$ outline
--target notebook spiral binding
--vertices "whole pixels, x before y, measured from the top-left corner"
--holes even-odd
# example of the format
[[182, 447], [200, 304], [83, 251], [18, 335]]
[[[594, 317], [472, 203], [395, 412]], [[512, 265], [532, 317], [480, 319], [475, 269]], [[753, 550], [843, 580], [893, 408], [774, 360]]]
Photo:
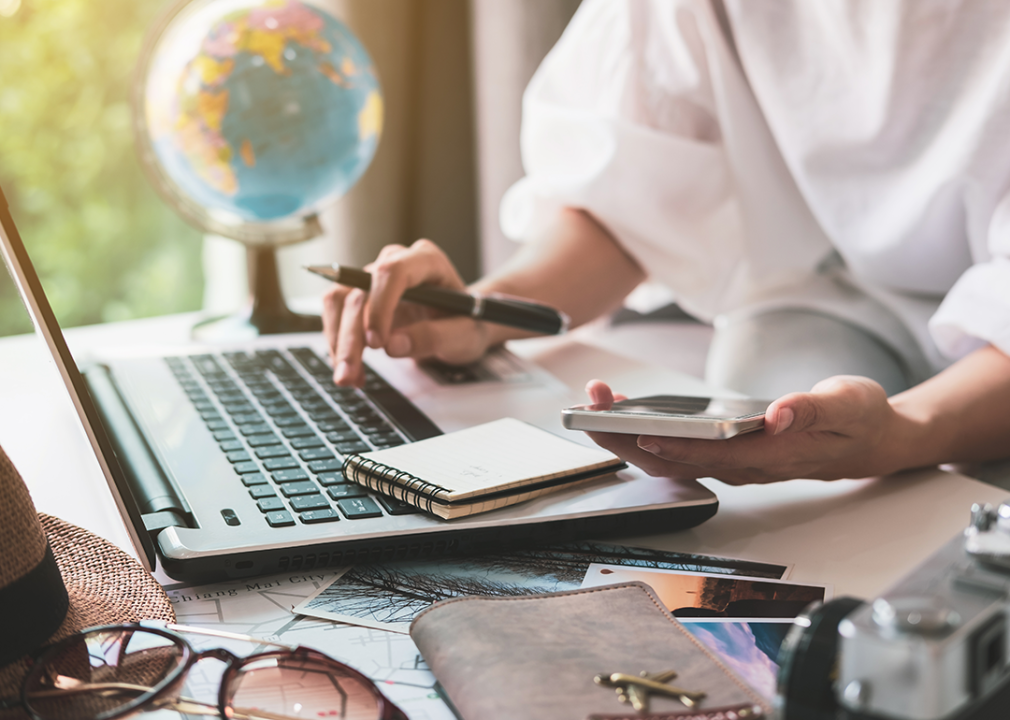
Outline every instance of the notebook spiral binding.
[[[358, 454], [353, 454], [346, 458], [342, 466], [342, 471], [345, 477], [352, 481], [420, 508], [433, 513], [433, 504], [438, 501], [438, 494], [447, 492], [441, 486], [424, 480], [414, 475]], [[416, 493], [416, 497], [409, 496], [410, 492]]]

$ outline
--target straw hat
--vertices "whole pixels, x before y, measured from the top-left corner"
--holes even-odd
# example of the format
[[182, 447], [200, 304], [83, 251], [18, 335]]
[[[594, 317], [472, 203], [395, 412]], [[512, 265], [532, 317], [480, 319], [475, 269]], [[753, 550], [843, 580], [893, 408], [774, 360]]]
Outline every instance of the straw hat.
[[[87, 627], [151, 619], [175, 620], [174, 612], [164, 590], [135, 560], [113, 545], [85, 530], [54, 517], [37, 513], [25, 484], [4, 451], [0, 447], [0, 698], [17, 697], [32, 651]], [[24, 717], [23, 711], [5, 712], [0, 709], [0, 718]]]

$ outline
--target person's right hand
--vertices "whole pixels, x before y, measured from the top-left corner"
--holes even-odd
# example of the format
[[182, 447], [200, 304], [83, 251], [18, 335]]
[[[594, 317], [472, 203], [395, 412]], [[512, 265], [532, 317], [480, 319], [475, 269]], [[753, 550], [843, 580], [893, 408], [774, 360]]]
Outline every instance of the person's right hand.
[[324, 296], [323, 327], [334, 369], [334, 381], [341, 385], [361, 385], [364, 381], [362, 354], [365, 347], [382, 348], [392, 357], [433, 358], [452, 364], [463, 364], [480, 358], [489, 346], [486, 324], [465, 316], [449, 315], [436, 310], [399, 300], [406, 289], [420, 285], [432, 285], [466, 292], [466, 286], [446, 254], [430, 240], [420, 239], [410, 246], [392, 245], [384, 247], [377, 259], [366, 267], [372, 277], [370, 292], [335, 284]]

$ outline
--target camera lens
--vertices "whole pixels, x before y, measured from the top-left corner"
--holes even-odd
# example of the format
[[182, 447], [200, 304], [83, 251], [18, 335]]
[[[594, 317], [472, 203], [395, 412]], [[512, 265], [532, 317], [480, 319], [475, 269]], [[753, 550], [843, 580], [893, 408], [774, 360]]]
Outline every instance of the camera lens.
[[782, 710], [782, 720], [833, 720], [838, 706], [832, 682], [836, 672], [838, 648], [838, 626], [843, 619], [865, 602], [856, 598], [842, 597], [826, 603], [818, 603], [809, 607], [798, 617], [783, 643], [780, 653], [780, 670], [778, 676], [778, 697]]

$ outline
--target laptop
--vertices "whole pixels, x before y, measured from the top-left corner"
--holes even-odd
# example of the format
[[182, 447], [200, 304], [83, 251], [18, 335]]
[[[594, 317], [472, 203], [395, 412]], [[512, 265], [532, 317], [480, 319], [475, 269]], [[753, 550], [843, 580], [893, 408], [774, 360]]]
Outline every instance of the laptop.
[[716, 513], [718, 498], [697, 483], [677, 483], [629, 468], [581, 486], [494, 511], [447, 522], [344, 481], [339, 468], [348, 454], [398, 445], [508, 415], [558, 431], [560, 410], [574, 401], [566, 387], [545, 371], [502, 350], [471, 369], [446, 368], [369, 353], [367, 382], [360, 390], [334, 386], [322, 338], [318, 334], [274, 335], [234, 346], [187, 346], [170, 354], [104, 358], [81, 369], [70, 351], [0, 190], [0, 249], [36, 327], [53, 355], [140, 559], [150, 571], [159, 565], [168, 576], [184, 582], [206, 582], [281, 572], [496, 550], [509, 546], [557, 543], [586, 538], [664, 533], [696, 526]]

